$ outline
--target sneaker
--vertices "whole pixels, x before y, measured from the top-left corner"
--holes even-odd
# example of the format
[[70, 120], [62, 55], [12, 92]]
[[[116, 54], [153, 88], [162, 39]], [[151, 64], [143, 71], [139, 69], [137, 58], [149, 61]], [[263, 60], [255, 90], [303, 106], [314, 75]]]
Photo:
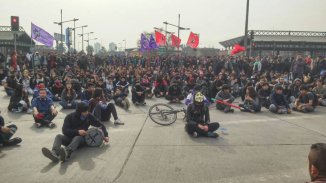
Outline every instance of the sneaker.
[[213, 132], [208, 132], [207, 135], [207, 137], [216, 138], [219, 136], [217, 133]]
[[122, 120], [118, 119], [114, 121], [114, 125], [124, 125], [124, 123], [120, 121]]
[[18, 137], [16, 137], [7, 141], [4, 141], [3, 144], [5, 146], [13, 146], [18, 144], [22, 142], [22, 139]]
[[192, 137], [197, 138], [199, 136], [197, 132], [193, 132]]
[[43, 147], [42, 150], [42, 154], [46, 157], [53, 161], [53, 162], [57, 162], [59, 161], [59, 157], [57, 153], [55, 151], [51, 151], [47, 148]]
[[51, 128], [51, 129], [56, 127], [56, 126], [53, 122], [49, 122], [51, 123], [48, 123], [48, 127]]
[[234, 113], [234, 109], [229, 109], [230, 114], [231, 113]]
[[140, 105], [140, 103], [139, 102], [135, 102], [135, 105]]
[[42, 127], [41, 123], [34, 123], [36, 127], [37, 128], [41, 128]]
[[142, 105], [146, 105], [146, 102], [142, 102]]
[[62, 162], [66, 162], [65, 161], [70, 159], [71, 153], [73, 151], [69, 150], [66, 146], [65, 148], [61, 147], [60, 149], [59, 156], [60, 154], [60, 159]]
[[33, 112], [34, 111], [30, 108], [29, 109], [28, 108], [26, 112], [28, 113], [26, 114], [32, 114]]

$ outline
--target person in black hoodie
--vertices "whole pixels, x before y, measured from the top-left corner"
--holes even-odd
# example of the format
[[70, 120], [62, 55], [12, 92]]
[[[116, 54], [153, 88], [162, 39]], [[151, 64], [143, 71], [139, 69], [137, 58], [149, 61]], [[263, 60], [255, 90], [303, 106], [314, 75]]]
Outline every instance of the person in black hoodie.
[[271, 103], [269, 107], [269, 111], [273, 113], [283, 114], [286, 113], [291, 113], [291, 109], [288, 102], [286, 98], [286, 96], [283, 92], [284, 88], [280, 85], [276, 85], [274, 89], [274, 91], [270, 96], [270, 103]]
[[19, 144], [21, 141], [22, 143], [22, 139], [18, 137], [12, 138], [11, 138], [15, 133], [17, 130], [17, 126], [13, 124], [6, 126], [5, 127], [4, 119], [1, 115], [1, 110], [0, 113], [0, 146], [11, 146]]
[[207, 106], [208, 105], [204, 105], [204, 100], [205, 96], [200, 92], [196, 92], [193, 98], [193, 100], [194, 100], [192, 104], [188, 105], [186, 115], [187, 125], [186, 123], [185, 129], [188, 134], [194, 137], [202, 136], [216, 138], [218, 137], [218, 134], [213, 131], [216, 131], [219, 127], [219, 123], [215, 122], [214, 123], [210, 123], [210, 119], [209, 110]]
[[131, 91], [132, 91], [132, 102], [136, 105], [143, 104], [141, 105], [146, 105], [145, 98], [145, 93], [146, 91], [144, 87], [143, 88], [139, 82], [136, 82]]
[[270, 105], [270, 101], [269, 98], [271, 94], [271, 90], [270, 89], [269, 84], [268, 82], [264, 82], [261, 89], [259, 89], [258, 94], [261, 104], [261, 105], [267, 109], [269, 109]]
[[[42, 148], [42, 152], [44, 156], [48, 158], [54, 162], [58, 162], [59, 159], [63, 162], [69, 159], [72, 153], [72, 152], [76, 151], [78, 147], [81, 147], [85, 145], [85, 137], [90, 126], [99, 127], [103, 131], [104, 135], [104, 141], [109, 143], [108, 133], [105, 126], [98, 121], [92, 114], [88, 112], [88, 108], [89, 108], [88, 104], [84, 102], [77, 103], [76, 111], [71, 113], [65, 117], [64, 122], [62, 129], [62, 134], [58, 134], [55, 138], [53, 146], [51, 150], [45, 147]], [[63, 145], [66, 147], [61, 147]]]

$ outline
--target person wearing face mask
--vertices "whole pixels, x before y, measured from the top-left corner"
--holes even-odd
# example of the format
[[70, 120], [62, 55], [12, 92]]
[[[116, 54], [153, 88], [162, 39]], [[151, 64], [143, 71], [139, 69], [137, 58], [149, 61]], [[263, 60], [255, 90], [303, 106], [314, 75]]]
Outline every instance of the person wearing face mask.
[[218, 134], [213, 131], [215, 131], [220, 127], [219, 123], [215, 122], [210, 123], [210, 119], [209, 110], [207, 106], [204, 101], [205, 97], [201, 92], [196, 92], [194, 95], [193, 100], [194, 100], [192, 104], [188, 105], [186, 114], [186, 118], [187, 124], [185, 125], [185, 129], [188, 134], [194, 137], [198, 137], [200, 136], [216, 138], [218, 137]]
[[98, 121], [98, 119], [88, 112], [88, 108], [89, 108], [88, 104], [84, 102], [77, 103], [76, 111], [71, 113], [65, 117], [62, 129], [62, 134], [56, 135], [53, 145], [51, 150], [45, 147], [42, 148], [42, 154], [54, 162], [58, 162], [60, 160], [63, 162], [67, 160], [71, 157], [71, 154], [79, 148], [85, 145], [85, 137], [90, 126], [97, 127], [101, 129], [104, 135], [104, 141], [109, 143], [109, 138], [107, 130], [105, 126]]

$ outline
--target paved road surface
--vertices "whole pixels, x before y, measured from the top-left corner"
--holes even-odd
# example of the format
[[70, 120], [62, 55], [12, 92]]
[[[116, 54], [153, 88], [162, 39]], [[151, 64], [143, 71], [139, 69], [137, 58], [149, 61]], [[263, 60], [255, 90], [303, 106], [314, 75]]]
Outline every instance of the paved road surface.
[[[309, 114], [294, 113], [290, 115], [275, 115], [265, 111], [258, 114], [241, 113], [237, 111], [233, 114], [226, 114], [219, 112], [212, 108], [210, 112], [212, 121], [217, 121], [228, 130], [224, 133], [218, 130], [220, 137], [216, 139], [204, 138], [190, 138], [184, 131], [184, 123], [180, 118], [174, 125], [162, 127], [152, 122], [147, 116], [147, 112], [151, 104], [167, 101], [160, 99], [147, 100], [147, 106], [136, 107], [132, 105], [129, 111], [118, 108], [119, 117], [127, 124], [123, 126], [115, 126], [108, 122], [104, 124], [109, 128], [110, 144], [101, 148], [84, 148], [74, 153], [69, 162], [53, 164], [41, 154], [41, 147], [51, 147], [56, 134], [60, 133], [64, 117], [73, 110], [62, 110], [54, 121], [59, 127], [55, 129], [36, 129], [33, 125], [32, 116], [27, 114], [15, 114], [7, 112], [6, 108], [10, 99], [1, 91], [0, 96], [1, 110], [6, 122], [12, 121], [19, 127], [16, 135], [24, 138], [20, 146], [0, 148], [0, 182], [21, 183], [69, 182], [90, 183], [104, 183], [108, 182], [127, 183], [165, 183], [178, 182], [195, 183], [199, 182], [210, 183], [224, 183], [279, 182], [286, 183], [303, 182], [308, 180], [307, 154], [312, 143], [326, 142], [326, 127], [325, 116], [326, 108], [319, 107], [316, 112]], [[181, 108], [183, 105], [172, 105], [176, 108]]]

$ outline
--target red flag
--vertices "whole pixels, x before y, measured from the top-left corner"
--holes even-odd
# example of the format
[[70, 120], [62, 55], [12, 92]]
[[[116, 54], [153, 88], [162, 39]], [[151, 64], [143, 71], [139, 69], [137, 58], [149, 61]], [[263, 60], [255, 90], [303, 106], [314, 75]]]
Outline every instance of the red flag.
[[232, 55], [245, 51], [245, 47], [240, 46], [239, 44], [235, 44], [233, 47], [233, 51], [232, 49], [231, 54]]
[[188, 45], [192, 48], [197, 48], [199, 44], [199, 39], [198, 35], [193, 33], [194, 32], [191, 32], [188, 39], [187, 44]]
[[181, 39], [176, 36], [173, 34], [172, 35], [171, 39], [172, 41], [172, 47], [179, 47], [181, 42]]
[[165, 35], [157, 31], [155, 31], [156, 44], [157, 43], [159, 45], [166, 45], [166, 39]]

